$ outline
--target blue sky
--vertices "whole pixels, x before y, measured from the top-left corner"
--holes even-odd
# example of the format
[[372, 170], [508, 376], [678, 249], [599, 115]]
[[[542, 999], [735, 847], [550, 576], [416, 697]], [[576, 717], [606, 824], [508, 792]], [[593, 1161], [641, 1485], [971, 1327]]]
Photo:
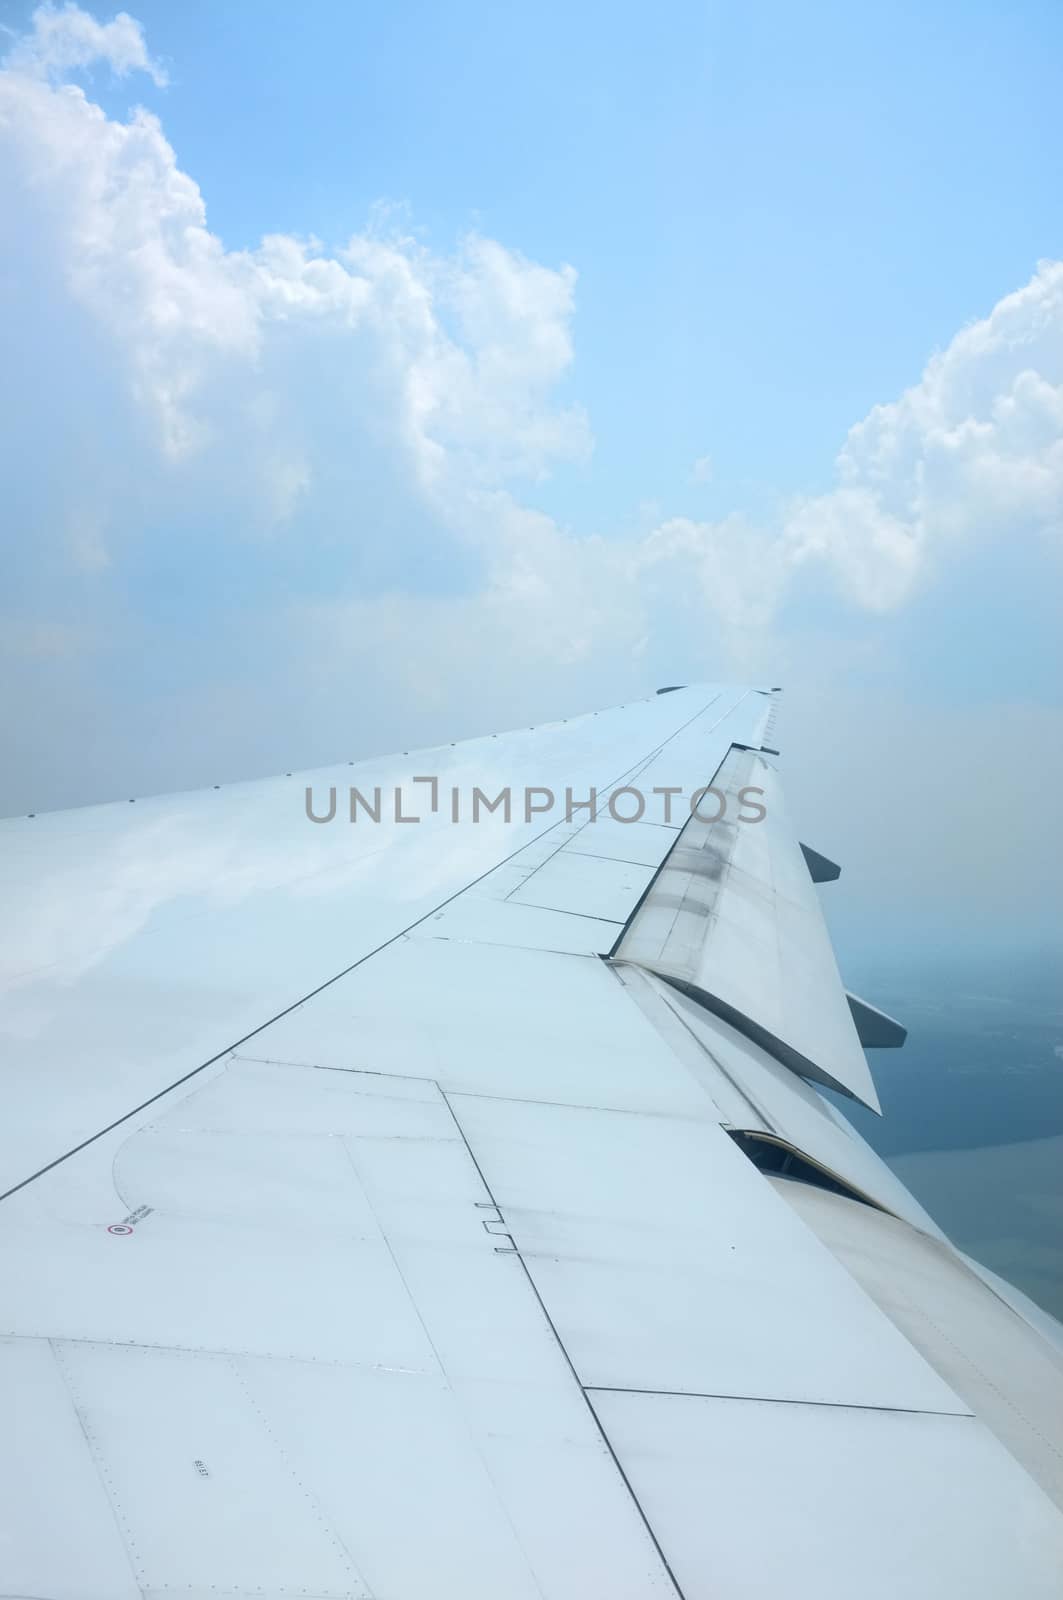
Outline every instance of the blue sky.
[[[1018, 729], [1036, 752], [1035, 784], [1049, 805], [1061, 772], [1060, 533], [1063, 520], [1063, 14], [1056, 5], [506, 7], [146, 3], [132, 14], [0, 4], [0, 199], [4, 254], [0, 357], [12, 379], [0, 404], [0, 637], [5, 665], [3, 812], [259, 774], [546, 718], [696, 677], [753, 675], [789, 685], [795, 806], [848, 844], [866, 870], [861, 917], [877, 892], [901, 927], [912, 891], [941, 924], [927, 875], [949, 859], [948, 891], [976, 907], [979, 927], [1022, 916], [1041, 930], [1053, 915], [1031, 821], [995, 777]], [[960, 809], [924, 822], [905, 873], [876, 863], [870, 825], [891, 827], [890, 793], [916, 806], [927, 762]], [[997, 853], [972, 887], [971, 861], [992, 837]]]

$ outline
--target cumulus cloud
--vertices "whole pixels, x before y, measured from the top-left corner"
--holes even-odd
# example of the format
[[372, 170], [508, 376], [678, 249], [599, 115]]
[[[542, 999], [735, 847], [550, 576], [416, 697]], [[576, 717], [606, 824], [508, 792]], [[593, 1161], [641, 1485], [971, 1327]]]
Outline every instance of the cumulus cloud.
[[[246, 771], [275, 763], [274, 731], [290, 740], [281, 764], [328, 757], [325, 724], [357, 681], [361, 718], [418, 723], [421, 709], [462, 704], [476, 723], [560, 709], [548, 686], [588, 702], [641, 690], [654, 672], [766, 671], [780, 612], [809, 579], [862, 612], [898, 609], [957, 551], [1004, 536], [1037, 538], [1058, 532], [1063, 494], [1063, 265], [1044, 264], [1029, 284], [957, 336], [898, 401], [876, 408], [844, 442], [831, 492], [793, 500], [771, 519], [696, 520], [668, 506], [647, 532], [577, 537], [532, 506], [532, 487], [564, 462], [587, 460], [593, 444], [586, 416], [561, 396], [572, 369], [576, 274], [474, 233], [449, 250], [431, 249], [385, 211], [339, 246], [277, 233], [250, 250], [226, 250], [155, 114], [141, 108], [118, 121], [67, 76], [94, 64], [163, 81], [138, 24], [124, 13], [105, 24], [73, 5], [41, 7], [0, 68], [0, 207], [7, 221], [0, 337], [7, 380], [0, 416], [8, 549], [24, 623], [8, 637], [8, 658], [25, 657], [7, 736], [39, 758], [38, 732], [20, 711], [46, 688], [54, 702], [62, 653], [41, 641], [84, 641], [88, 678], [66, 684], [63, 737], [84, 748], [87, 686], [96, 671], [113, 723], [93, 729], [94, 749], [148, 748], [134, 687], [144, 661], [165, 684], [169, 736], [209, 741], [223, 704]], [[322, 719], [319, 744], [300, 743], [315, 715]], [[257, 719], [271, 730], [253, 747], [247, 730]], [[144, 604], [144, 569], [163, 571]], [[176, 775], [160, 768], [146, 783], [161, 787]], [[703, 456], [692, 473], [702, 483], [712, 468]]]
[[783, 529], [788, 559], [798, 564], [816, 558], [833, 565], [854, 601], [877, 610], [896, 607], [957, 543], [1011, 535], [1058, 539], [1063, 525], [1063, 262], [1045, 262], [1026, 286], [1001, 300], [987, 317], [962, 330], [945, 350], [931, 358], [919, 382], [893, 403], [880, 405], [852, 429], [838, 460], [838, 488], [796, 507]]
[[579, 412], [550, 409], [548, 394], [571, 360], [570, 322], [575, 274], [543, 268], [487, 239], [470, 237], [452, 257], [440, 258], [405, 237], [370, 230], [328, 256], [316, 242], [272, 235], [256, 251], [228, 251], [208, 228], [201, 190], [181, 169], [156, 117], [139, 108], [125, 124], [110, 119], [77, 88], [41, 82], [18, 69], [17, 51], [0, 77], [0, 124], [9, 194], [36, 213], [36, 250], [47, 249], [72, 302], [106, 333], [134, 397], [154, 422], [159, 450], [172, 461], [205, 453], [223, 437], [239, 433], [273, 463], [279, 516], [289, 512], [308, 483], [307, 448], [299, 445], [305, 395], [290, 383], [317, 374], [342, 381], [332, 403], [355, 408], [350, 423], [367, 423], [358, 410], [372, 389], [371, 408], [426, 488], [438, 488], [458, 471], [478, 481], [543, 470], [550, 460], [586, 450], [587, 432]]
[[769, 623], [796, 576], [812, 568], [833, 580], [849, 603], [876, 614], [896, 610], [958, 553], [997, 539], [1044, 540], [1059, 547], [1063, 530], [1063, 262], [1045, 262], [1025, 287], [1001, 300], [986, 318], [967, 327], [929, 361], [920, 379], [895, 402], [878, 406], [852, 429], [836, 461], [836, 487], [817, 497], [795, 497], [774, 524], [753, 528], [737, 516], [713, 523], [678, 517], [662, 522], [641, 544], [637, 570], [667, 562], [695, 579], [705, 603], [728, 629], [743, 634]]

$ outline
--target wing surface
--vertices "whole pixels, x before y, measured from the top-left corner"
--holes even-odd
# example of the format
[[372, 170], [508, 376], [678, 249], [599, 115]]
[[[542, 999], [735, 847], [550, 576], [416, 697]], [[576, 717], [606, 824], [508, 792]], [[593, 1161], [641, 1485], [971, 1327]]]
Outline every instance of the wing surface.
[[[783, 821], [776, 774], [762, 751], [773, 700], [762, 691], [693, 687], [537, 734], [511, 735], [310, 781], [318, 796], [353, 781], [366, 795], [436, 776], [441, 809], [421, 821], [313, 826], [302, 812], [302, 781], [248, 787], [226, 805], [209, 795], [87, 813], [8, 824], [35, 839], [33, 873], [9, 867], [25, 894], [23, 957], [4, 1083], [10, 1192], [0, 1208], [0, 1387], [9, 1446], [0, 1469], [0, 1593], [63, 1600], [232, 1596], [492, 1600], [742, 1596], [1055, 1596], [1062, 1563], [1063, 1356], [1046, 1326], [966, 1261], [815, 1087], [827, 1080], [874, 1104], [874, 1090], [817, 910], [806, 858]], [[596, 809], [452, 823], [445, 789], [597, 788]], [[765, 789], [766, 819], [708, 841], [687, 797], [713, 782], [729, 796], [739, 778]]]

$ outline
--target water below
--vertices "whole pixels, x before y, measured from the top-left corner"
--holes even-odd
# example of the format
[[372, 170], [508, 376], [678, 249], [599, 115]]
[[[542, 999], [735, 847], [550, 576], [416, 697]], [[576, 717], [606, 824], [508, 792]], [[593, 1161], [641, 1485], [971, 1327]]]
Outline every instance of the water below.
[[899, 960], [884, 970], [844, 968], [848, 985], [907, 1024], [910, 1036], [902, 1049], [871, 1051], [870, 1059], [884, 1112], [882, 1119], [839, 1097], [837, 1104], [960, 1248], [1002, 1275], [1063, 1321], [1063, 984], [1057, 955], [1037, 952], [1008, 960]]

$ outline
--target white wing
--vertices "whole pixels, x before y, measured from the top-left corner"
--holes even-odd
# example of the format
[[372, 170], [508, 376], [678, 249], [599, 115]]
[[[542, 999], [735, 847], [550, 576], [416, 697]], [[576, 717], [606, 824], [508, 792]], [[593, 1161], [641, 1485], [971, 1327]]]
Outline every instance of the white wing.
[[[0, 1391], [9, 1410], [0, 1480], [0, 1594], [82, 1600], [166, 1595], [471, 1600], [748, 1596], [1055, 1596], [1063, 1565], [1063, 1331], [960, 1255], [813, 1084], [823, 1081], [876, 1105], [859, 1033], [896, 1034], [846, 1002], [811, 884], [832, 866], [789, 833], [767, 740], [768, 692], [699, 687], [554, 726], [325, 773], [3, 824], [8, 914]], [[686, 797], [715, 778], [724, 790], [764, 789], [762, 822], [688, 823]], [[469, 817], [474, 786], [493, 798], [508, 785], [517, 815]], [[559, 805], [523, 821], [525, 788], [552, 789]], [[382, 816], [344, 821], [351, 784]], [[337, 817], [325, 827], [306, 820], [306, 786], [320, 815], [337, 788]], [[596, 787], [600, 813], [564, 810]]]

